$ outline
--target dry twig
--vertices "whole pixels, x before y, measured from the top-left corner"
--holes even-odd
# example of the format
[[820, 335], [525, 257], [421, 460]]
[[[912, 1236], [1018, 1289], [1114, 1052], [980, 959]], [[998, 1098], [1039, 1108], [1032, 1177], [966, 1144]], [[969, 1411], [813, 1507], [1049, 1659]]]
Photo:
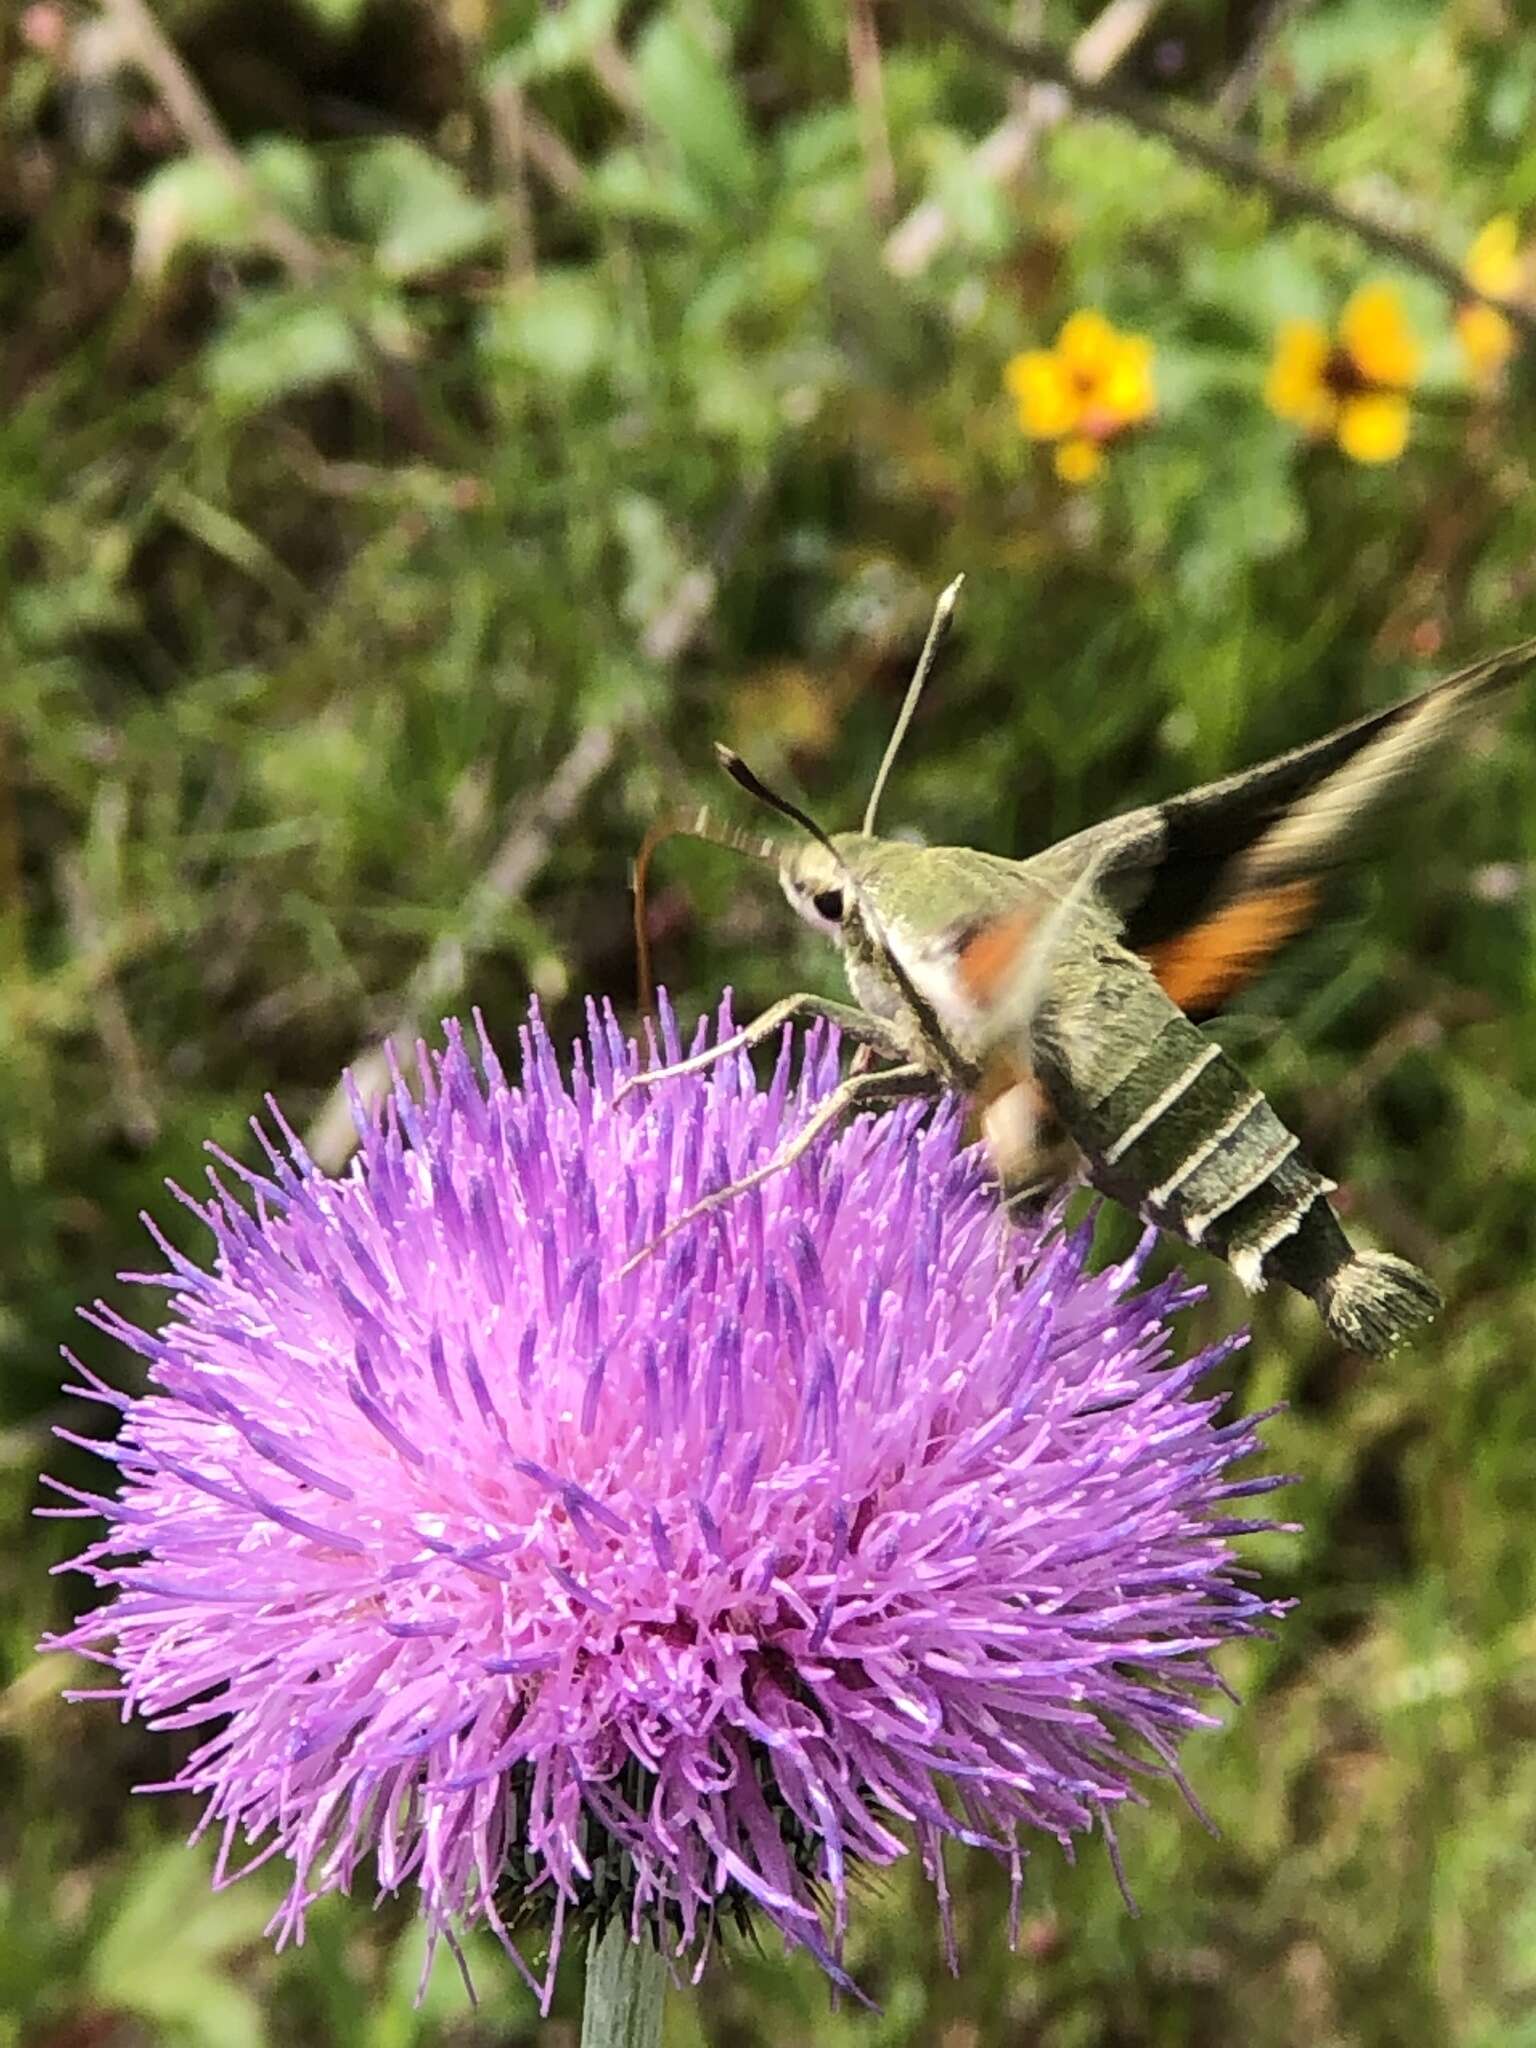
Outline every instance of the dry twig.
[[328, 267], [325, 252], [268, 200], [145, 0], [100, 0], [106, 15], [116, 23], [125, 51], [155, 87], [172, 119], [191, 145], [217, 161], [250, 209], [258, 234], [270, 254], [301, 282], [314, 283]]
[[851, 82], [866, 170], [866, 184], [872, 213], [878, 222], [888, 219], [895, 201], [895, 173], [887, 112], [882, 58], [873, 0], [846, 0], [846, 38]]
[[[437, 940], [408, 982], [391, 1039], [408, 1071], [420, 1032], [459, 997], [475, 956], [494, 945], [506, 904], [524, 895], [554, 849], [560, 831], [572, 818], [613, 759], [627, 728], [620, 719], [585, 729], [537, 797], [517, 817], [467, 899], [453, 931]], [[741, 490], [715, 537], [707, 562], [685, 572], [668, 601], [643, 627], [640, 646], [647, 659], [665, 669], [676, 663], [691, 645], [710, 614], [723, 568], [743, 548], [769, 488], [765, 477]], [[309, 1151], [324, 1171], [338, 1171], [356, 1145], [356, 1134], [346, 1090], [334, 1088], [305, 1137]], [[388, 1059], [375, 1041], [360, 1051], [350, 1071], [364, 1102], [373, 1107], [389, 1087]]]
[[527, 177], [529, 153], [526, 98], [520, 84], [510, 76], [492, 81], [487, 90], [486, 101], [491, 123], [492, 140], [507, 217], [506, 262], [508, 280], [527, 284], [536, 275], [536, 246]]
[[559, 196], [573, 203], [580, 203], [587, 198], [588, 175], [580, 160], [569, 147], [552, 123], [547, 121], [525, 100], [522, 112], [522, 144], [530, 164]]
[[[416, 1040], [426, 1021], [459, 996], [470, 960], [493, 944], [506, 903], [519, 898], [548, 858], [559, 833], [613, 759], [619, 729], [611, 723], [585, 729], [544, 787], [512, 824], [467, 900], [455, 928], [434, 943], [406, 986], [396, 1024], [390, 1035], [407, 1073], [412, 1068]], [[356, 1135], [346, 1090], [335, 1087], [306, 1135], [307, 1148], [323, 1171], [336, 1172], [355, 1147]], [[382, 1048], [371, 1046], [357, 1056], [349, 1072], [364, 1103], [373, 1106], [386, 1096], [390, 1083], [388, 1059]]]
[[1271, 0], [1271, 5], [1239, 62], [1235, 66], [1213, 103], [1216, 116], [1227, 124], [1235, 124], [1245, 113], [1259, 87], [1275, 41], [1295, 17], [1309, 4], [1309, 0]]
[[[1020, 176], [1042, 134], [1062, 120], [1068, 108], [1067, 96], [1050, 85], [1035, 85], [1025, 92], [1008, 116], [978, 145], [971, 158], [971, 169], [982, 182], [1003, 185]], [[1091, 82], [1105, 78], [1130, 50], [1163, 4], [1163, 0], [1112, 0], [1074, 42], [1067, 60], [1076, 75]], [[886, 265], [897, 277], [910, 278], [924, 272], [949, 236], [953, 225], [947, 206], [939, 198], [929, 198], [913, 209], [889, 235], [883, 248]]]

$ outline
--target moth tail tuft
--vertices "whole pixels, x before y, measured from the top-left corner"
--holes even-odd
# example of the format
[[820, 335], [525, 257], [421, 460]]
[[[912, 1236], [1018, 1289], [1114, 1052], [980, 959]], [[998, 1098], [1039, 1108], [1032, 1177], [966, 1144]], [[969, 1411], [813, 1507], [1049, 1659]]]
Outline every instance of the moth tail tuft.
[[1360, 1252], [1338, 1266], [1318, 1288], [1315, 1301], [1329, 1332], [1345, 1347], [1377, 1358], [1388, 1354], [1411, 1333], [1432, 1321], [1445, 1305], [1439, 1291], [1421, 1271], [1404, 1260], [1383, 1252]]

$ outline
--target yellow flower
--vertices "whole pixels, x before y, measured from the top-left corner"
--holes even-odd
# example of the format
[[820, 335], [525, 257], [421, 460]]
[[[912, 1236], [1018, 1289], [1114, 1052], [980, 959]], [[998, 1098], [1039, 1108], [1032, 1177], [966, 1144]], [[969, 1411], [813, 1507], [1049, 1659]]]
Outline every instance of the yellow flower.
[[1493, 306], [1478, 300], [1462, 306], [1456, 312], [1457, 335], [1474, 380], [1479, 384], [1490, 385], [1496, 381], [1516, 348], [1515, 331], [1507, 318]]
[[[1513, 215], [1501, 214], [1488, 221], [1474, 239], [1463, 266], [1469, 282], [1481, 293], [1504, 299], [1516, 298], [1526, 280], [1527, 261], [1520, 248], [1518, 225]], [[1495, 307], [1481, 300], [1461, 305], [1456, 314], [1457, 333], [1474, 380], [1486, 386], [1494, 383], [1517, 347], [1514, 325]]]
[[1053, 467], [1058, 478], [1065, 483], [1079, 486], [1096, 478], [1103, 468], [1104, 458], [1101, 443], [1079, 435], [1058, 442], [1053, 459]]
[[1151, 418], [1156, 409], [1152, 346], [1148, 338], [1120, 332], [1096, 309], [1080, 309], [1066, 320], [1052, 349], [1032, 349], [1015, 356], [1005, 368], [1004, 383], [1016, 404], [1020, 429], [1028, 438], [1058, 443], [1053, 460], [1057, 477], [1070, 484], [1088, 483], [1102, 471], [1104, 446], [1119, 435]]
[[1338, 340], [1367, 384], [1400, 390], [1412, 387], [1418, 380], [1422, 351], [1417, 340], [1408, 327], [1397, 294], [1386, 284], [1363, 287], [1350, 298], [1340, 317]]
[[1135, 336], [1123, 336], [1104, 382], [1104, 404], [1123, 425], [1139, 424], [1151, 417], [1155, 410], [1155, 392], [1152, 374], [1152, 344], [1147, 338]]
[[1511, 297], [1522, 283], [1523, 264], [1520, 256], [1518, 223], [1513, 215], [1501, 214], [1491, 219], [1477, 234], [1468, 252], [1464, 267], [1466, 277], [1477, 290], [1492, 297]]
[[1406, 392], [1417, 382], [1421, 363], [1421, 347], [1406, 322], [1396, 293], [1387, 285], [1369, 285], [1355, 292], [1342, 312], [1336, 339], [1317, 321], [1292, 320], [1281, 327], [1264, 387], [1265, 402], [1274, 413], [1316, 438], [1332, 437], [1343, 452], [1359, 463], [1378, 464], [1396, 460], [1406, 446], [1411, 418]]
[[1264, 389], [1265, 402], [1277, 416], [1313, 434], [1330, 433], [1335, 423], [1338, 408], [1326, 378], [1332, 346], [1327, 331], [1318, 323], [1307, 320], [1292, 320], [1282, 324]]
[[1031, 439], [1054, 439], [1068, 432], [1076, 421], [1079, 406], [1065, 369], [1053, 351], [1031, 350], [1014, 357], [1005, 370], [1005, 384], [1016, 400], [1021, 429]]
[[1086, 389], [1092, 388], [1109, 374], [1115, 362], [1120, 340], [1109, 321], [1095, 310], [1083, 309], [1072, 314], [1062, 326], [1056, 344], [1056, 352], [1067, 372]]
[[1403, 394], [1384, 391], [1359, 395], [1342, 401], [1335, 432], [1339, 447], [1357, 463], [1380, 464], [1394, 461], [1403, 453], [1408, 437], [1410, 416], [1407, 398]]

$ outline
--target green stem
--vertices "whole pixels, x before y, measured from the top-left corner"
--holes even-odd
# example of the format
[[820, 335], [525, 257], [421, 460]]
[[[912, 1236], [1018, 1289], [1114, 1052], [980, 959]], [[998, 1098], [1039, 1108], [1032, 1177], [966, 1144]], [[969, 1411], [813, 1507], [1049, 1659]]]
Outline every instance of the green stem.
[[615, 1916], [588, 1954], [581, 2042], [581, 2048], [660, 2048], [666, 1965], [654, 1941], [647, 1936], [632, 1943], [622, 1918]]

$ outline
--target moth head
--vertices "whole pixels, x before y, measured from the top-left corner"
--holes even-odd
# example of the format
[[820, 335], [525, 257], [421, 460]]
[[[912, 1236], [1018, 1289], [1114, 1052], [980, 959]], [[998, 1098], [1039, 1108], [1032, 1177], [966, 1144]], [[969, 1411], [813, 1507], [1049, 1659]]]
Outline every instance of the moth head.
[[844, 933], [845, 921], [856, 908], [849, 866], [841, 854], [815, 840], [786, 852], [779, 865], [779, 878], [784, 895], [802, 920], [824, 935], [840, 943]]
[[634, 869], [635, 928], [642, 1008], [650, 1009], [652, 991], [644, 898], [649, 863], [658, 845], [671, 836], [689, 836], [723, 844], [775, 865], [786, 897], [803, 920], [844, 948], [872, 945], [885, 960], [893, 983], [915, 1008], [920, 1002], [904, 970], [893, 953], [867, 898], [868, 852], [877, 845], [872, 830], [884, 784], [953, 613], [963, 578], [958, 577], [940, 596], [917, 667], [867, 803], [861, 830], [831, 837], [796, 804], [769, 789], [732, 749], [716, 743], [717, 758], [729, 776], [752, 797], [797, 825], [811, 843], [790, 849], [714, 821], [706, 805], [691, 815], [675, 814], [659, 821], [643, 842]]
[[671, 836], [688, 836], [731, 847], [776, 866], [786, 898], [806, 923], [841, 945], [872, 941], [890, 961], [894, 979], [909, 997], [913, 994], [867, 902], [868, 852], [875, 846], [874, 825], [882, 791], [955, 610], [963, 578], [957, 576], [939, 597], [916, 669], [869, 796], [860, 832], [830, 836], [798, 806], [769, 789], [733, 750], [716, 743], [718, 762], [742, 789], [807, 833], [810, 843], [787, 850], [775, 841], [748, 834], [714, 819], [708, 807], [665, 817], [646, 836], [636, 860], [633, 878], [637, 953], [642, 1007], [649, 1010], [652, 992], [644, 894], [650, 861], [657, 847]]

